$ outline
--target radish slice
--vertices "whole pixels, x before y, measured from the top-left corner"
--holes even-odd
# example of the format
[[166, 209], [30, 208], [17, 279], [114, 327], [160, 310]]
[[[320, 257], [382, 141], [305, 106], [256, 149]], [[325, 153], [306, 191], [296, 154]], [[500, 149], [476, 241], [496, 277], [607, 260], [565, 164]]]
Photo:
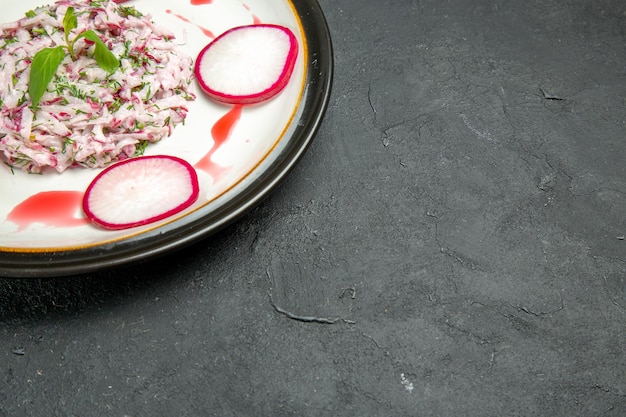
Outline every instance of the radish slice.
[[88, 219], [103, 228], [115, 230], [130, 228], [155, 222], [173, 215], [187, 208], [197, 200], [199, 193], [199, 186], [196, 172], [190, 164], [179, 158], [171, 156], [144, 156], [125, 160], [110, 166], [97, 175], [88, 187], [83, 198], [83, 210]]
[[217, 101], [230, 104], [253, 104], [272, 98], [286, 86], [293, 71], [298, 53], [298, 42], [292, 31], [286, 27], [270, 24], [256, 24], [232, 28], [225, 32], [210, 43], [199, 53], [195, 66], [195, 74], [202, 89], [212, 98]]

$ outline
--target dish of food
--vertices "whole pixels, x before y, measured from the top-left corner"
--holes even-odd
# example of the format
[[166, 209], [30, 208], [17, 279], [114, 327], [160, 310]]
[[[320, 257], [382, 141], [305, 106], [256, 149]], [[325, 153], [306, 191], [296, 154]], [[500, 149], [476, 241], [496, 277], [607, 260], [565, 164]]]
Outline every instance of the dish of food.
[[[120, 2], [139, 11], [167, 33], [166, 38], [180, 54], [170, 59], [180, 70], [181, 78], [170, 77], [177, 94], [166, 97], [178, 119], [161, 115], [156, 125], [162, 134], [137, 138], [127, 131], [119, 137], [133, 142], [117, 144], [114, 151], [99, 150], [102, 157], [87, 156], [84, 163], [75, 156], [58, 169], [58, 164], [34, 165], [30, 162], [20, 165], [4, 156], [0, 168], [0, 276], [15, 277], [56, 276], [85, 272], [145, 260], [183, 247], [216, 231], [239, 218], [269, 193], [291, 169], [309, 145], [321, 120], [329, 98], [332, 78], [332, 45], [322, 11], [315, 0], [132, 0]], [[103, 167], [140, 153], [146, 156], [164, 155], [185, 161], [196, 170], [199, 190], [197, 199], [182, 211], [152, 223], [120, 230], [104, 229], [89, 221], [81, 209], [85, 191]], [[193, 76], [193, 64], [186, 66], [185, 55], [195, 59], [206, 46], [225, 32], [245, 25], [274, 25], [286, 28], [296, 36], [298, 54], [288, 81], [274, 96], [260, 103], [233, 104], [216, 101], [203, 92]], [[3, 18], [7, 23], [31, 16], [43, 0], [24, 0], [0, 5]], [[114, 134], [110, 124], [113, 119], [133, 120], [150, 112], [144, 109], [134, 117], [115, 117], [105, 111], [112, 103], [102, 99], [96, 113], [109, 117], [108, 122], [91, 115], [96, 122], [87, 129], [92, 138], [102, 134]], [[149, 86], [170, 81], [158, 77], [141, 81], [129, 90], [142, 97], [149, 97], [155, 92]], [[80, 97], [73, 97], [68, 87], [61, 95], [71, 112], [68, 121], [90, 119], [72, 106]], [[92, 57], [96, 42], [77, 43], [75, 47], [78, 55]], [[42, 95], [40, 107], [31, 107], [31, 112], [41, 111], [56, 99], [47, 95], [52, 89], [48, 86], [48, 92]], [[117, 57], [122, 56], [124, 51], [104, 37], [103, 41]], [[70, 40], [87, 30], [78, 18]], [[144, 121], [125, 125], [143, 133], [148, 123]], [[94, 65], [91, 77], [104, 79], [108, 76]], [[72, 66], [70, 58], [64, 57], [57, 77], [64, 75], [63, 66]], [[52, 154], [63, 146], [63, 142], [52, 145]], [[62, 110], [50, 117], [56, 122]], [[70, 138], [65, 147], [77, 141]], [[87, 70], [76, 73], [86, 77]], [[63, 1], [70, 6], [79, 2]], [[160, 109], [168, 106], [158, 105], [152, 109]], [[8, 134], [0, 132], [0, 140]], [[90, 3], [108, 3], [98, 0]], [[21, 78], [12, 74], [20, 83]]]

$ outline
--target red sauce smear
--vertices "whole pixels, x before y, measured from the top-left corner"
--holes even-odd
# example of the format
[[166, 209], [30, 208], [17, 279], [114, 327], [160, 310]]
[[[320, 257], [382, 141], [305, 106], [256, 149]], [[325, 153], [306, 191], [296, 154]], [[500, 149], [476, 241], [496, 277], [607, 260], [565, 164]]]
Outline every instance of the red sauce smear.
[[213, 177], [214, 181], [216, 181], [228, 171], [229, 167], [225, 168], [212, 162], [211, 158], [213, 154], [230, 136], [233, 129], [240, 119], [242, 112], [243, 105], [236, 105], [230, 110], [215, 123], [211, 130], [211, 134], [214, 140], [214, 143], [211, 149], [194, 167], [206, 172]]
[[214, 1], [212, 0], [191, 0], [191, 5], [197, 5], [210, 4]]
[[48, 226], [61, 227], [69, 227], [80, 226], [90, 223], [87, 219], [74, 217], [81, 207], [84, 192], [79, 191], [43, 191], [28, 198], [18, 205], [9, 213], [6, 219], [18, 225], [18, 231], [23, 230], [35, 223], [41, 223]]
[[202, 31], [202, 33], [208, 37], [213, 38], [215, 38], [215, 35], [209, 30], [192, 22], [191, 20], [179, 14], [174, 13], [172, 10], [168, 9], [166, 11], [167, 14], [172, 14], [172, 15], [186, 23], [192, 24]]
[[216, 122], [211, 130], [212, 136], [216, 143], [218, 147], [227, 140], [236, 124], [239, 120], [241, 116], [243, 105], [234, 105], [232, 109], [230, 110]]
[[224, 167], [211, 161], [210, 156], [205, 156], [194, 166], [195, 168], [203, 171], [210, 175], [214, 183], [218, 182], [221, 178], [229, 172], [231, 167]]

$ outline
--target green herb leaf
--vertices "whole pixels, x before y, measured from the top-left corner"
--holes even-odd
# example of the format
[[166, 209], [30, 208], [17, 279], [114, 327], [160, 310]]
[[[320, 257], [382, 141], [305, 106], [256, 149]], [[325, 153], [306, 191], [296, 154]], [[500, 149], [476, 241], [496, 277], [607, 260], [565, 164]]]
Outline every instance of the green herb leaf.
[[69, 40], [69, 35], [72, 29], [77, 28], [77, 18], [74, 12], [76, 10], [72, 7], [68, 7], [64, 16], [63, 22], [64, 34], [65, 41], [68, 47], [70, 55], [73, 60], [77, 60], [73, 49], [73, 41], [72, 44]]
[[95, 43], [94, 56], [98, 65], [107, 72], [112, 73], [118, 69], [120, 65], [119, 61], [106, 45], [93, 30], [89, 30], [82, 33], [75, 38], [74, 42], [83, 37]]
[[29, 94], [32, 104], [33, 109], [37, 108], [41, 99], [58, 68], [65, 56], [64, 46], [59, 46], [55, 48], [46, 48], [38, 52], [33, 58], [31, 65], [29, 84]]
[[68, 35], [70, 31], [77, 27], [77, 18], [75, 14], [75, 9], [72, 7], [68, 7], [63, 20], [63, 25], [65, 34]]
[[74, 45], [81, 38], [87, 39], [95, 44], [94, 56], [97, 63], [101, 68], [110, 73], [114, 72], [120, 67], [120, 62], [93, 30], [89, 30], [81, 33], [70, 43], [69, 38], [70, 32], [77, 27], [77, 19], [74, 7], [68, 7], [63, 20], [64, 35], [67, 46], [58, 46], [55, 48], [47, 48], [40, 51], [34, 56], [31, 65], [31, 69], [29, 83], [29, 95], [31, 99], [33, 109], [37, 108], [42, 97], [65, 56], [65, 49], [68, 49], [72, 60], [76, 59], [74, 52]]

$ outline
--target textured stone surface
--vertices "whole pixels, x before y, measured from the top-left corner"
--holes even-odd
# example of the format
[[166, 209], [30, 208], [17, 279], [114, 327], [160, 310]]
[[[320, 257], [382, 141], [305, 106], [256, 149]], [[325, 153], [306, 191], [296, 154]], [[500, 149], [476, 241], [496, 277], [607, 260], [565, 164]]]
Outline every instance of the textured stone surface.
[[295, 169], [270, 197], [240, 221], [212, 238], [145, 265], [62, 279], [0, 281], [0, 416], [32, 415], [129, 416], [160, 415], [279, 416], [623, 416], [626, 409], [626, 283], [626, 4], [621, 1], [373, 0], [321, 1], [334, 39], [336, 70], [331, 104], [314, 143]]

